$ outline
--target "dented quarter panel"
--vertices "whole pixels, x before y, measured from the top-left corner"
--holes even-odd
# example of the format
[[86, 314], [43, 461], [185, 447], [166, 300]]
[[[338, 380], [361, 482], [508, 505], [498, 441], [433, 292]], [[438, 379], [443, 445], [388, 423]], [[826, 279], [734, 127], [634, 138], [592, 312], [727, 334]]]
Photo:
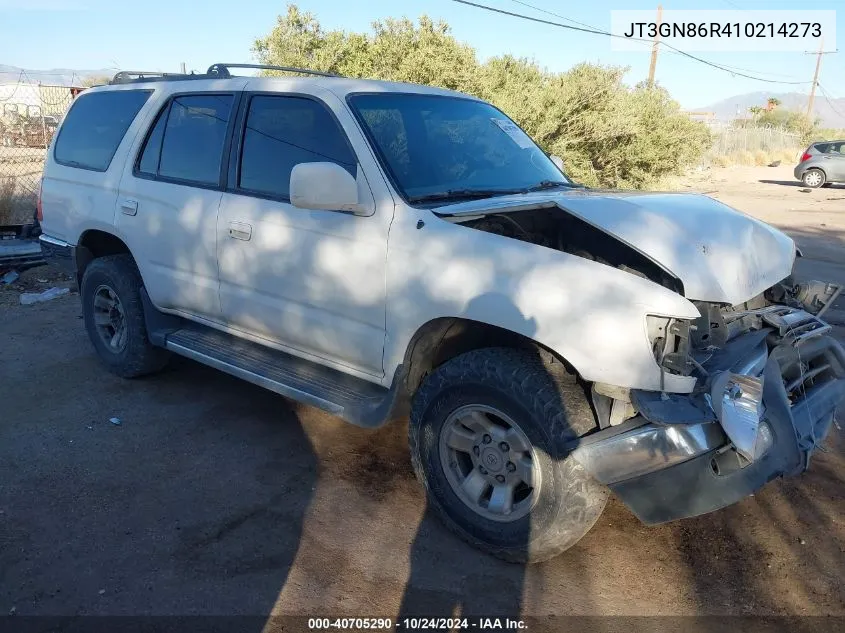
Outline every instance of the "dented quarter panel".
[[[552, 349], [570, 362], [585, 379], [625, 387], [655, 390], [661, 388], [661, 374], [647, 337], [645, 315], [650, 314], [694, 319], [700, 315], [696, 307], [683, 297], [646, 279], [577, 256], [452, 223], [424, 209], [401, 206], [396, 211], [389, 238], [388, 261], [385, 365], [388, 384], [416, 331], [430, 320], [443, 317], [460, 317], [490, 324], [524, 335]], [[694, 388], [695, 378], [666, 374], [663, 385], [667, 391], [686, 393]]]
[[649, 193], [583, 190], [521, 195], [474, 201], [439, 208], [436, 212], [446, 214], [477, 214], [483, 211], [505, 211], [555, 205], [601, 229], [646, 255], [682, 281], [686, 297], [695, 300], [731, 304], [741, 303], [759, 294], [791, 274], [795, 256], [795, 245], [791, 238], [774, 228], [709, 197], [695, 194]]

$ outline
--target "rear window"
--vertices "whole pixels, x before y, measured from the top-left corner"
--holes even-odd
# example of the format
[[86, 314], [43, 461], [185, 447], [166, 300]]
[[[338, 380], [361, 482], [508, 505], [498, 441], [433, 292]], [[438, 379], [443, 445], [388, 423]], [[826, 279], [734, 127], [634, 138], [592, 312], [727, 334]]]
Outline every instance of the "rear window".
[[107, 170], [126, 131], [153, 91], [147, 90], [124, 90], [95, 93], [80, 96], [69, 111], [57, 139], [54, 152], [55, 160], [62, 165], [99, 171]]
[[231, 94], [200, 94], [175, 97], [159, 116], [148, 136], [137, 166], [138, 173], [161, 179], [200, 185], [214, 186], [219, 183], [223, 152], [234, 98]]

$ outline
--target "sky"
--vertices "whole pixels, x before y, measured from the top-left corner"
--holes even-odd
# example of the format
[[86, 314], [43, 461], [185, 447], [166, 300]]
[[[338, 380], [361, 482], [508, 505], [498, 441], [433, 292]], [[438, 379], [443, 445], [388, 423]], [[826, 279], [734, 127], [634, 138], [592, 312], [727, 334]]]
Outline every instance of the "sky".
[[[212, 63], [255, 61], [250, 50], [255, 39], [270, 32], [277, 15], [285, 12], [286, 0], [137, 0], [0, 0], [0, 63], [38, 70], [56, 68], [178, 71], [181, 61], [190, 69], [203, 70]], [[390, 17], [417, 17], [422, 14], [448, 21], [456, 38], [473, 46], [481, 59], [506, 53], [531, 58], [552, 71], [563, 71], [582, 61], [631, 67], [625, 79], [630, 85], [647, 78], [651, 46], [643, 45], [638, 52], [612, 52], [610, 39], [486, 12], [448, 0], [298, 0], [298, 6], [315, 14], [324, 28], [367, 32], [374, 20]], [[799, 86], [754, 81], [718, 70], [663, 49], [658, 60], [656, 78], [686, 108], [695, 109], [734, 95], [751, 92], [808, 92], [816, 57], [798, 52], [710, 52], [693, 54], [716, 63], [741, 68], [768, 79], [808, 82]], [[627, 9], [656, 10], [656, 4], [618, 0], [525, 0], [528, 4], [609, 31], [612, 10]], [[815, 0], [812, 4], [787, 0], [661, 0], [664, 9], [838, 9], [837, 30], [845, 39], [845, 3], [840, 0]], [[845, 97], [845, 51], [823, 56], [820, 83], [832, 97]], [[513, 0], [475, 0], [494, 7], [556, 21], [562, 19], [538, 12]]]

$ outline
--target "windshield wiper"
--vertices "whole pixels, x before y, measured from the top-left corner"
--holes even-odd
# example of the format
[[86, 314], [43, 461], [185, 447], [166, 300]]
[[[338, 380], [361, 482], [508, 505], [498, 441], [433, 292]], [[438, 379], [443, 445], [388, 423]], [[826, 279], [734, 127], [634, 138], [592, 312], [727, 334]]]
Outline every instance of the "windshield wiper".
[[534, 185], [526, 188], [521, 191], [526, 192], [533, 192], [550, 189], [559, 188], [559, 187], [572, 188], [573, 184], [563, 181], [558, 181], [544, 180]]
[[409, 201], [413, 203], [439, 201], [473, 199], [477, 199], [502, 195], [507, 195], [525, 193], [526, 189], [455, 189], [410, 197]]

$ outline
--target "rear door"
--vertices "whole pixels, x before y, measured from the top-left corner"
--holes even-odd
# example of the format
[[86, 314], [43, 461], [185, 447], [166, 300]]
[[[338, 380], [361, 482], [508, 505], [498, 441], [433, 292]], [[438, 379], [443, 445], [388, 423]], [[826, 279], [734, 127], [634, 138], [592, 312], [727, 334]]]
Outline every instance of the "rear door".
[[178, 312], [190, 317], [219, 322], [221, 318], [216, 255], [216, 227], [231, 134], [239, 93], [235, 91], [212, 91], [170, 95], [159, 109], [133, 160], [128, 161], [117, 202], [116, 221], [137, 261], [152, 302], [161, 309]]

